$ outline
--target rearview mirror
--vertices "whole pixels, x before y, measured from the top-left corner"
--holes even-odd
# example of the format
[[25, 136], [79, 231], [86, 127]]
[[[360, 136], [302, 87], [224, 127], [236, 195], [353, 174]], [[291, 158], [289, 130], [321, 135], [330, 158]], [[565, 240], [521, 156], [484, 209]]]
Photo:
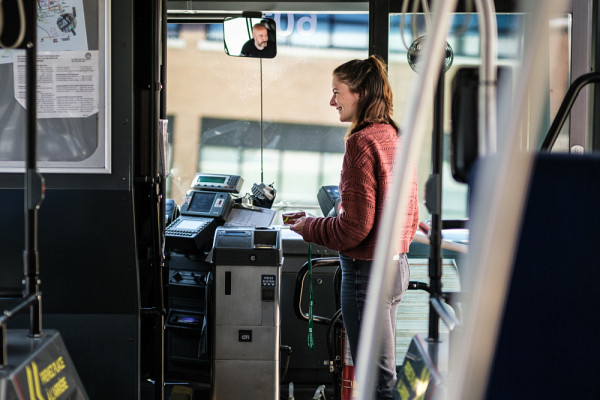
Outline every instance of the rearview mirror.
[[265, 18], [225, 18], [223, 25], [224, 51], [231, 56], [241, 57], [274, 58], [277, 52], [276, 45], [276, 24], [273, 19]]

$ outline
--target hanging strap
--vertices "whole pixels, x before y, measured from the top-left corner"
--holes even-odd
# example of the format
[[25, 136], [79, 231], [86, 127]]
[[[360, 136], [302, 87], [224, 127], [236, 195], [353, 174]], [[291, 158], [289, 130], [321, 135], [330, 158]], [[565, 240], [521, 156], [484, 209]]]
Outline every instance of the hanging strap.
[[307, 343], [310, 350], [314, 349], [313, 324], [313, 295], [312, 272], [312, 250], [311, 243], [308, 243], [308, 268], [309, 290], [309, 307], [308, 326]]

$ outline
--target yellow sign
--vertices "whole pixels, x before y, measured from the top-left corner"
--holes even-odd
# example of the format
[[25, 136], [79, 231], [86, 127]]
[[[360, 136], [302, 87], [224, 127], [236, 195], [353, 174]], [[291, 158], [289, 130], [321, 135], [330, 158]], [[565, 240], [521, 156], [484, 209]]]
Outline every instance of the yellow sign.
[[419, 377], [418, 377], [411, 363], [407, 360], [406, 360], [402, 370], [403, 374], [397, 383], [396, 388], [401, 400], [424, 400], [431, 377], [431, 372], [425, 367], [423, 367]]
[[69, 387], [66, 376], [58, 376], [66, 367], [62, 356], [61, 356], [47, 366], [40, 372], [35, 361], [31, 362], [26, 368], [29, 396], [30, 400], [56, 400], [69, 389]]

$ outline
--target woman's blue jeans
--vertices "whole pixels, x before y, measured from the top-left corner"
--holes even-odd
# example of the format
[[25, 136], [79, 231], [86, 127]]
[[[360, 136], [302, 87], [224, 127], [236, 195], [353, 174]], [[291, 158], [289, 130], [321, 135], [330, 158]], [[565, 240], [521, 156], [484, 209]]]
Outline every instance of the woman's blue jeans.
[[[396, 349], [395, 337], [396, 319], [396, 311], [402, 297], [408, 287], [410, 276], [409, 266], [406, 254], [401, 254], [395, 263], [396, 271], [393, 288], [385, 302], [385, 317], [382, 323], [382, 339], [381, 354], [378, 365], [377, 394], [377, 399], [393, 399], [393, 392], [396, 381], [396, 361], [395, 357]], [[367, 296], [367, 291], [372, 261], [358, 260], [339, 254], [342, 273], [341, 292], [341, 304], [343, 321], [350, 345], [351, 354], [355, 365], [358, 346], [360, 329], [364, 306]]]

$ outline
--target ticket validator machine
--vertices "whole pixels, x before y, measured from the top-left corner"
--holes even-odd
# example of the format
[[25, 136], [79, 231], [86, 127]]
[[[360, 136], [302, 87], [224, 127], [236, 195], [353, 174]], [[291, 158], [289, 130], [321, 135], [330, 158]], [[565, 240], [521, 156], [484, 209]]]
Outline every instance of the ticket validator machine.
[[215, 233], [213, 248], [213, 261], [215, 265], [215, 309], [214, 360], [212, 394], [212, 399], [279, 399], [279, 360], [280, 312], [279, 308], [281, 271], [283, 261], [281, 245], [281, 231], [276, 228], [240, 227], [218, 227]]

